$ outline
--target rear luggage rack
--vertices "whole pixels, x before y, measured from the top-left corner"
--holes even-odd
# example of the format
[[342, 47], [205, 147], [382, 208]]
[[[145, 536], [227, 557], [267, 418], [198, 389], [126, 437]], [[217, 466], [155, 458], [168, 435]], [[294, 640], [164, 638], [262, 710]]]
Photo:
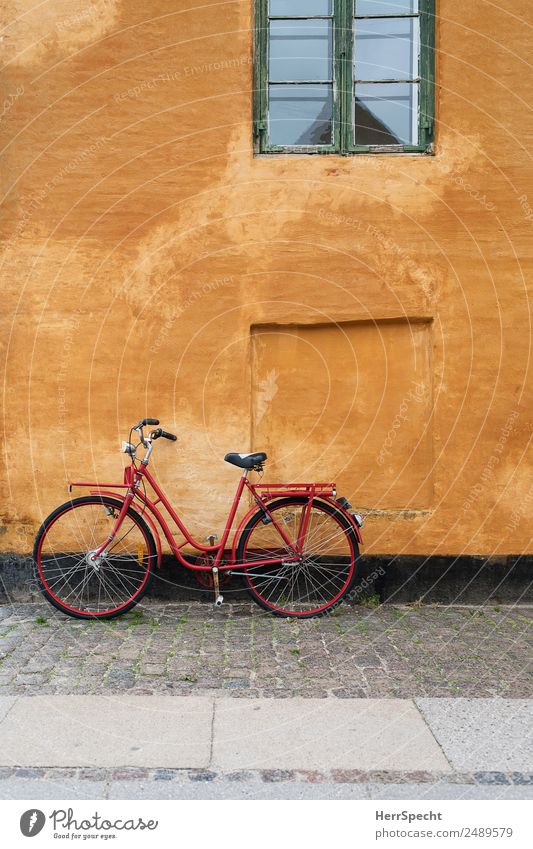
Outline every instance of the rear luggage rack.
[[291, 483], [289, 484], [254, 484], [253, 489], [261, 500], [266, 501], [273, 498], [291, 495], [334, 497], [336, 496], [336, 483], [315, 483], [311, 484], [301, 483]]

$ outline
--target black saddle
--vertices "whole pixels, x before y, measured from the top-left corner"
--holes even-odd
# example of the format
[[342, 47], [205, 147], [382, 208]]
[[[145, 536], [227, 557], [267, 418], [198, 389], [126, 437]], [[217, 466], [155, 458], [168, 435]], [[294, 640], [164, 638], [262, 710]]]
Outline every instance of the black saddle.
[[257, 452], [255, 453], [244, 454], [236, 453], [229, 453], [225, 455], [224, 460], [229, 463], [244, 469], [251, 469], [262, 466], [267, 457], [266, 453], [262, 452]]

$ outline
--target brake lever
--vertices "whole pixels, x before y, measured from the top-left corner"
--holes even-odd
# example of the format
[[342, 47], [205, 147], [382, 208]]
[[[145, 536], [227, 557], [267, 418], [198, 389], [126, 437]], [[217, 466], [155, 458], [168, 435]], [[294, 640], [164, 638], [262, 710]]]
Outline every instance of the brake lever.
[[142, 443], [143, 448], [147, 449], [149, 444], [145, 438], [144, 436], [143, 429], [143, 424], [139, 424], [132, 429], [136, 430], [139, 434], [140, 438], [141, 445]]

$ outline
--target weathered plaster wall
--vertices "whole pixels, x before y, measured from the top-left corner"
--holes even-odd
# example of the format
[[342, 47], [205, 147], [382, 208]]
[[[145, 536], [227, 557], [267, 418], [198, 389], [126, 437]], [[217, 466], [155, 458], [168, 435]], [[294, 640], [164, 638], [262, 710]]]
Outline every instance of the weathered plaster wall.
[[[2, 42], [2, 294], [1, 335], [5, 357], [3, 549], [27, 552], [39, 520], [66, 496], [66, 481], [82, 477], [121, 478], [120, 440], [143, 414], [155, 415], [180, 437], [176, 445], [158, 443], [155, 463], [160, 479], [200, 533], [219, 529], [237, 473], [220, 460], [226, 451], [269, 448], [276, 476], [339, 478], [340, 491], [370, 513], [365, 534], [369, 549], [377, 552], [494, 554], [532, 550], [532, 390], [529, 369], [533, 194], [530, 42], [527, 0], [489, 3], [441, 0], [438, 33], [438, 131], [435, 157], [253, 157], [251, 142], [251, 0], [210, 4], [156, 0], [63, 0], [39, 4], [14, 0], [5, 5], [7, 24]], [[403, 402], [412, 382], [423, 385], [421, 401]], [[310, 415], [321, 414], [324, 428], [310, 428]]]

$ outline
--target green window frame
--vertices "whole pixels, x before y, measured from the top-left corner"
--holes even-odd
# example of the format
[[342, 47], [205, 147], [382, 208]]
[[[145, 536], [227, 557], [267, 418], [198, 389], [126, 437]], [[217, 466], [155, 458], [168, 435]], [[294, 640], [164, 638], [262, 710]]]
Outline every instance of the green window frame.
[[[329, 9], [326, 0], [284, 0], [256, 0], [254, 43], [254, 102], [253, 107], [254, 145], [255, 153], [326, 154], [389, 153], [431, 153], [434, 135], [434, 88], [435, 0], [411, 0], [411, 10], [406, 14], [407, 0], [329, 0]], [[289, 80], [269, 79], [270, 33], [283, 35], [283, 26], [289, 32], [303, 33], [302, 22], [315, 21], [307, 31], [321, 34], [328, 26], [331, 40], [331, 72], [326, 80], [322, 73], [310, 80], [303, 78], [310, 62], [289, 57], [298, 77]], [[308, 102], [312, 102], [311, 91], [317, 101], [327, 102], [331, 117], [323, 126], [331, 127], [328, 143], [277, 143], [270, 137], [276, 133], [274, 119], [271, 132], [269, 97], [272, 103], [285, 103], [285, 116], [292, 96], [304, 91], [307, 86]], [[407, 77], [397, 74], [394, 79], [376, 76], [377, 65], [368, 62], [368, 48], [365, 55], [363, 42], [365, 31], [371, 34], [366, 38], [378, 38], [383, 21], [395, 21], [397, 27], [408, 26], [414, 33], [418, 27], [417, 39], [409, 42], [413, 57], [412, 44], [420, 45], [417, 66]], [[410, 103], [417, 98], [416, 108], [407, 114], [414, 116], [409, 127], [410, 143], [381, 143], [386, 136], [386, 123], [379, 124], [380, 129], [365, 128], [368, 137], [373, 134], [380, 142], [358, 143], [355, 114], [357, 108], [363, 121], [375, 120], [376, 106], [369, 111], [363, 103], [385, 104], [390, 107], [395, 98], [401, 108], [407, 94]], [[358, 69], [364, 67], [364, 59], [358, 64], [359, 55], [366, 56], [371, 78], [358, 77]], [[273, 14], [291, 6], [296, 10], [290, 14]], [[322, 60], [318, 58], [315, 63], [318, 70]], [[356, 91], [366, 96], [354, 97]], [[400, 12], [394, 13], [395, 4]]]

